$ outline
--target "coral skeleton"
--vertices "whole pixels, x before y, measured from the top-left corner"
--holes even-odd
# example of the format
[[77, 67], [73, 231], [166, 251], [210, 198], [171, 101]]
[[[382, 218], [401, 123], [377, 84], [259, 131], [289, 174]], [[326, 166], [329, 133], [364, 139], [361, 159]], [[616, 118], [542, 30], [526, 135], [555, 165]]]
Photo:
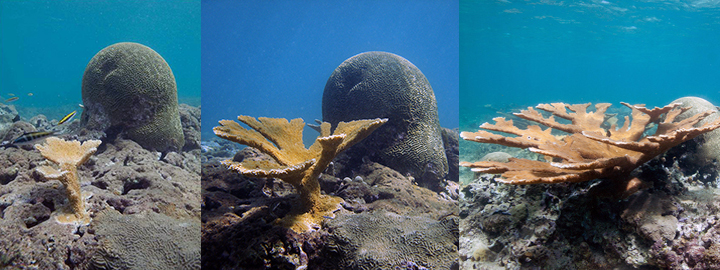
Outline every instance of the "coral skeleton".
[[283, 218], [275, 222], [298, 233], [302, 233], [313, 229], [321, 224], [325, 217], [334, 217], [333, 212], [340, 209], [341, 198], [329, 195], [321, 194], [318, 178], [336, 155], [368, 136], [376, 129], [387, 121], [387, 119], [360, 120], [339, 123], [331, 135], [331, 123], [324, 122], [319, 125], [320, 135], [309, 148], [305, 148], [302, 141], [302, 131], [305, 125], [302, 119], [294, 119], [289, 122], [285, 119], [261, 117], [257, 119], [247, 116], [238, 116], [239, 121], [246, 124], [254, 130], [246, 129], [236, 122], [229, 120], [220, 120], [220, 126], [214, 127], [214, 133], [221, 138], [235, 142], [255, 148], [269, 155], [273, 160], [265, 160], [261, 161], [246, 159], [241, 162], [226, 160], [222, 163], [231, 169], [247, 177], [266, 178], [278, 178], [294, 186], [299, 194], [299, 203], [293, 205], [291, 212]]
[[57, 223], [68, 224], [86, 225], [90, 223], [90, 218], [85, 208], [84, 201], [80, 188], [80, 184], [77, 171], [77, 167], [84, 163], [97, 151], [97, 147], [101, 144], [101, 140], [88, 140], [81, 144], [78, 140], [68, 141], [55, 137], [48, 137], [43, 145], [37, 144], [35, 146], [46, 159], [58, 165], [59, 169], [52, 166], [39, 166], [36, 170], [45, 178], [51, 180], [58, 180], [65, 185], [70, 207], [71, 213], [66, 213], [56, 216]]
[[[518, 185], [544, 183], [581, 182], [596, 179], [605, 179], [612, 180], [612, 184], [608, 187], [609, 197], [624, 198], [643, 188], [648, 187], [648, 183], [630, 175], [633, 170], [671, 148], [704, 133], [720, 128], [720, 119], [697, 127], [693, 126], [712, 113], [712, 111], [703, 112], [679, 121], [675, 121], [676, 117], [691, 107], [680, 107], [681, 103], [675, 103], [659, 108], [647, 109], [644, 104], [633, 105], [621, 103], [631, 109], [632, 120], [626, 115], [622, 128], [613, 122], [608, 130], [601, 126], [609, 117], [605, 113], [610, 103], [597, 103], [593, 112], [586, 111], [591, 103], [570, 105], [562, 103], [538, 104], [536, 108], [553, 114], [547, 118], [531, 107], [514, 115], [520, 118], [541, 124], [549, 128], [543, 130], [539, 125], [530, 125], [524, 130], [513, 125], [513, 121], [500, 117], [494, 118], [495, 124], [485, 123], [480, 126], [481, 129], [512, 134], [517, 136], [506, 136], [482, 130], [475, 132], [463, 132], [459, 135], [466, 140], [484, 143], [489, 143], [525, 149], [543, 155], [548, 162], [534, 160], [511, 158], [507, 163], [490, 161], [470, 162], [460, 162], [461, 166], [469, 167], [474, 172], [480, 173], [503, 174], [499, 182]], [[571, 121], [565, 125], [555, 120], [555, 116]], [[655, 132], [651, 135], [643, 135], [656, 127]], [[558, 134], [553, 129], [566, 133]]]

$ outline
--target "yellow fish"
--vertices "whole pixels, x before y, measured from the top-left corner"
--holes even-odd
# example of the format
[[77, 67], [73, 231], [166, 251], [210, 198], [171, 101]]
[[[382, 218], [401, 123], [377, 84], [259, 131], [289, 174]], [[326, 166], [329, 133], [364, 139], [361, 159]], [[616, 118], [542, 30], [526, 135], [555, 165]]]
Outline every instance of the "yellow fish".
[[7, 99], [6, 100], [5, 102], [7, 103], [18, 100], [20, 98], [15, 96]]
[[62, 124], [71, 120], [75, 116], [77, 111], [73, 111], [62, 118], [58, 123], [58, 125]]

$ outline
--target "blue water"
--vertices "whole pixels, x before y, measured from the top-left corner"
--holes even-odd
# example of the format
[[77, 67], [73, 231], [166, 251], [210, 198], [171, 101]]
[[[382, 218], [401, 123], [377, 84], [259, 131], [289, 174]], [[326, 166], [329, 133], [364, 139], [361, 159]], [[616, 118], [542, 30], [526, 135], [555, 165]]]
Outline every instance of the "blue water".
[[[345, 60], [359, 53], [370, 51], [386, 51], [400, 55], [418, 67], [429, 80], [437, 99], [441, 126], [458, 127], [458, 106], [459, 88], [458, 1], [336, 1], [202, 1], [202, 122], [203, 140], [213, 136], [211, 130], [220, 119], [234, 119], [239, 115], [291, 118], [302, 118], [307, 122], [322, 118], [321, 103], [324, 86], [332, 71]], [[306, 130], [305, 143], [318, 135]]]
[[650, 106], [662, 106], [682, 96], [700, 96], [720, 106], [720, 1], [600, 1], [462, 1], [460, 7], [460, 42], [461, 130], [475, 130], [478, 124], [498, 115], [493, 111], [525, 107], [547, 102], [585, 103], [590, 102], [610, 102], [617, 108], [622, 100], [631, 104], [644, 103]]
[[[77, 104], [81, 103], [81, 81], [86, 65], [95, 54], [105, 47], [114, 43], [128, 41], [141, 43], [150, 47], [160, 54], [169, 64], [176, 78], [179, 100], [198, 107], [200, 94], [200, 1], [133, 0], [79, 1], [2, 1], [0, 4], [0, 97], [7, 98], [14, 95], [20, 98], [13, 103], [24, 118], [30, 118], [35, 115], [22, 114], [23, 110], [47, 114], [48, 119], [58, 119], [72, 110], [78, 109]], [[68, 108], [63, 110], [58, 112], [57, 108]]]

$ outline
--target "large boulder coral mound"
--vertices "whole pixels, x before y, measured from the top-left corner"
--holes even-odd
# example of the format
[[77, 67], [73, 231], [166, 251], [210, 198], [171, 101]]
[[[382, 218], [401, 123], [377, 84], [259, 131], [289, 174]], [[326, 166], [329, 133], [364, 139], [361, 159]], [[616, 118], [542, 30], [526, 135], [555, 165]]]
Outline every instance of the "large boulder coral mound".
[[435, 96], [429, 82], [419, 69], [407, 60], [395, 54], [384, 52], [365, 52], [349, 58], [336, 68], [328, 80], [324, 90], [322, 105], [323, 120], [335, 125], [340, 122], [361, 119], [388, 118], [388, 122], [373, 133], [364, 141], [349, 151], [357, 156], [369, 155], [381, 163], [402, 173], [411, 175], [422, 186], [437, 190], [441, 181], [448, 174], [448, 163], [445, 155]]
[[178, 109], [177, 89], [174, 75], [169, 66], [161, 56], [149, 47], [137, 43], [123, 42], [106, 47], [95, 55], [88, 64], [84, 73], [82, 83], [82, 98], [85, 109], [82, 116], [82, 122], [87, 129], [104, 131], [111, 137], [121, 133], [128, 138], [135, 141], [146, 149], [164, 152], [182, 149], [185, 142]]
[[[681, 144], [679, 148], [672, 150], [682, 157], [678, 162], [681, 168], [686, 168], [686, 172], [690, 174], [695, 172], [699, 172], [701, 182], [711, 182], [716, 179], [720, 171], [720, 130], [715, 130], [701, 135], [694, 139]], [[719, 118], [718, 107], [706, 100], [698, 97], [682, 97], [671, 102], [674, 103], [681, 103], [683, 107], [691, 107], [690, 109], [678, 115], [677, 120], [684, 120], [704, 111], [710, 111], [715, 112], [698, 123], [702, 125], [712, 122]]]

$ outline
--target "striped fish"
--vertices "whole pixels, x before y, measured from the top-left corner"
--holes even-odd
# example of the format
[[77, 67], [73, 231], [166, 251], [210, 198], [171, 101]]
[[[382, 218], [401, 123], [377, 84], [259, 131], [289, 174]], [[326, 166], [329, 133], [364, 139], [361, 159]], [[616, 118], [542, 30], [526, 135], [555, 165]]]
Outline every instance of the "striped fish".
[[59, 121], [57, 125], [60, 125], [73, 119], [77, 112], [78, 111], [73, 111], [65, 116]]
[[57, 131], [37, 131], [35, 132], [27, 132], [10, 142], [10, 141], [3, 142], [0, 146], [1, 147], [18, 146], [26, 144], [33, 143], [38, 140], [43, 139], [50, 136], [55, 134]]
[[13, 97], [6, 99], [5, 102], [8, 103], [19, 99], [19, 97]]

